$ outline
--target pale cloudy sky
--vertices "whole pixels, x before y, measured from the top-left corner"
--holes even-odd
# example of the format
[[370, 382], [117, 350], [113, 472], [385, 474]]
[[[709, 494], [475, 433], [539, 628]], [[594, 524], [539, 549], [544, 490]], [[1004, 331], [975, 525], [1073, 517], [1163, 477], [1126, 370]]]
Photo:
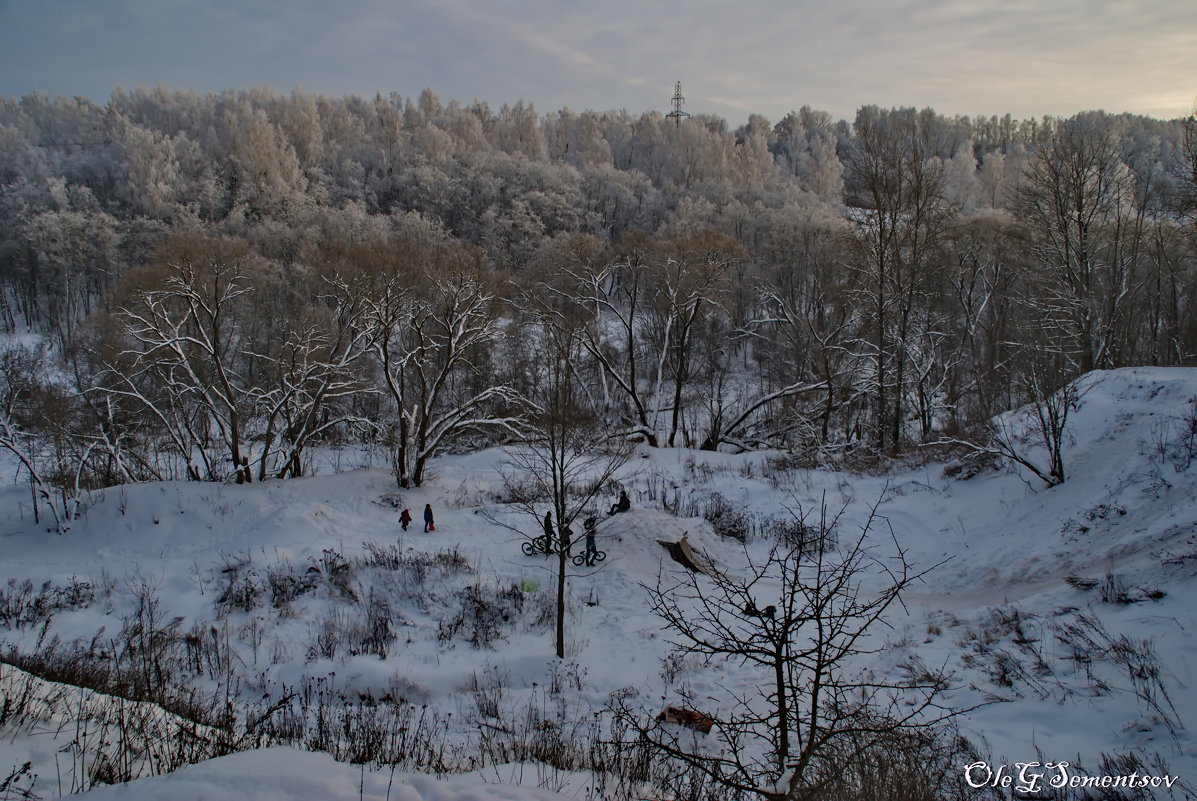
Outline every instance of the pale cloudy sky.
[[559, 109], [668, 110], [675, 80], [681, 80], [688, 112], [717, 114], [736, 126], [756, 112], [775, 122], [789, 110], [808, 105], [850, 120], [860, 105], [933, 107], [944, 114], [1066, 115], [1097, 108], [1169, 118], [1189, 114], [1197, 97], [1197, 0], [673, 0], [58, 0], [0, 0], [0, 95], [13, 98], [35, 90], [51, 95], [82, 95], [103, 103], [113, 89], [161, 86], [205, 92], [261, 86], [334, 95], [392, 93], [413, 97], [428, 86], [445, 101], [532, 102], [541, 113]]

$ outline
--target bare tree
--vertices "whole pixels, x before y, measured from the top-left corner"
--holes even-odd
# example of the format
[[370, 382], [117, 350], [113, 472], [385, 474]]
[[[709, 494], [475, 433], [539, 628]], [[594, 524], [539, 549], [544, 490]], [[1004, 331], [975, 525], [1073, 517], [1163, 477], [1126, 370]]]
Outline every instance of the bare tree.
[[947, 687], [946, 675], [915, 664], [900, 678], [877, 676], [861, 667], [861, 659], [885, 647], [871, 636], [903, 591], [934, 568], [914, 570], [891, 534], [892, 547], [883, 552], [868, 534], [877, 521], [875, 506], [858, 535], [837, 546], [833, 538], [839, 516], [829, 518], [824, 506], [816, 520], [796, 514], [802, 524], [794, 540], [776, 543], [759, 563], [747, 555], [741, 575], [684, 573], [660, 577], [649, 593], [654, 612], [665, 622], [675, 653], [696, 655], [707, 665], [729, 662], [743, 664], [756, 675], [756, 691], [735, 695], [715, 710], [701, 709], [702, 701], [688, 699], [711, 724], [710, 734], [718, 743], [698, 747], [688, 734], [664, 722], [641, 723], [627, 707], [619, 713], [654, 750], [738, 793], [771, 800], [816, 798], [853, 758], [901, 733], [933, 727], [955, 714], [939, 704], [938, 697]]
[[362, 294], [367, 325], [370, 329], [369, 346], [382, 370], [386, 388], [395, 403], [398, 416], [395, 462], [396, 476], [401, 486], [420, 485], [428, 460], [445, 443], [469, 430], [499, 428], [514, 433], [521, 416], [507, 410], [516, 400], [516, 393], [509, 386], [474, 382], [478, 370], [475, 361], [501, 333], [495, 310], [496, 297], [467, 271], [459, 269], [443, 277], [423, 276], [420, 292], [410, 287], [410, 277], [392, 274], [361, 285], [355, 291]]
[[678, 435], [689, 445], [692, 438], [684, 425], [687, 392], [700, 364], [696, 352], [710, 311], [719, 307], [727, 287], [728, 273], [740, 248], [730, 238], [708, 231], [668, 242], [654, 272], [659, 289], [652, 312], [650, 335], [659, 355], [662, 368], [673, 386], [668, 406], [670, 419], [666, 442], [669, 447], [679, 446]]
[[[172, 265], [159, 286], [136, 291], [134, 303], [118, 312], [131, 345], [124, 355], [128, 364], [110, 365], [102, 390], [137, 402], [163, 426], [173, 449], [185, 463], [187, 475], [193, 479], [221, 480], [230, 473], [223, 465], [231, 463], [238, 475], [249, 478], [245, 425], [252, 412], [254, 394], [240, 372], [244, 344], [237, 312], [243, 296], [252, 291], [245, 281], [239, 263], [212, 262], [199, 269], [191, 263]], [[217, 432], [224, 458], [214, 458], [209, 443], [211, 431]]]
[[[709, 230], [662, 242], [647, 241], [635, 236], [620, 246], [620, 254], [605, 265], [578, 264], [565, 267], [568, 285], [554, 290], [567, 302], [578, 302], [577, 310], [591, 322], [580, 330], [584, 348], [598, 366], [605, 399], [613, 394], [628, 404], [623, 412], [628, 433], [655, 447], [664, 439], [671, 448], [679, 443], [679, 433], [688, 444], [694, 438], [684, 423], [689, 391], [700, 367], [702, 334], [710, 325], [712, 312], [720, 308], [727, 289], [729, 272], [740, 249], [734, 240]], [[668, 433], [662, 431], [661, 416], [669, 414]]]
[[987, 439], [981, 442], [953, 438], [941, 440], [940, 444], [963, 445], [975, 453], [997, 457], [1021, 465], [1050, 487], [1063, 483], [1066, 478], [1064, 451], [1072, 438], [1068, 426], [1071, 413], [1076, 409], [1081, 399], [1099, 380], [1083, 377], [1068, 381], [1067, 358], [1051, 349], [1026, 347], [1019, 353], [1020, 375], [1014, 379], [1021, 383], [1025, 401], [1023, 405], [991, 420]]
[[1027, 300], [1041, 324], [1038, 339], [1047, 337], [1071, 357], [1076, 374], [1115, 366], [1125, 345], [1127, 317], [1140, 287], [1139, 267], [1147, 228], [1144, 204], [1137, 200], [1133, 173], [1121, 160], [1121, 137], [1117, 124], [1102, 117], [1082, 116], [1056, 124], [1051, 143], [1040, 149], [1026, 170], [1016, 194], [1014, 208], [1019, 219], [1032, 233], [1037, 267]]
[[820, 386], [815, 398], [805, 404], [796, 397], [786, 398], [781, 416], [803, 446], [814, 449], [829, 445], [834, 438], [848, 439], [847, 425], [837, 426], [848, 418], [839, 412], [855, 398], [853, 359], [847, 344], [860, 322], [849, 292], [841, 254], [848, 227], [837, 217], [813, 213], [787, 220], [777, 227], [757, 295], [757, 317], [749, 323], [759, 370], [772, 387]]
[[259, 458], [259, 481], [273, 474], [280, 478], [303, 475], [303, 452], [309, 444], [331, 430], [348, 425], [368, 423], [338, 401], [356, 398], [371, 392], [360, 365], [369, 355], [362, 323], [362, 300], [341, 283], [335, 286], [331, 300], [333, 307], [326, 315], [308, 315], [306, 320], [289, 323], [285, 340], [275, 354], [265, 360], [272, 375], [270, 382], [254, 392], [262, 428], [262, 446]]
[[907, 413], [906, 404], [910, 345], [916, 310], [924, 300], [929, 277], [936, 267], [939, 244], [954, 211], [945, 200], [942, 163], [934, 159], [924, 120], [911, 109], [887, 111], [867, 106], [859, 111], [854, 125], [855, 137], [846, 164], [853, 193], [852, 202], [857, 205], [859, 257], [856, 266], [855, 299], [866, 319], [866, 329], [858, 343], [859, 355], [872, 367], [868, 390], [873, 400], [873, 444], [878, 453], [896, 453], [902, 445]]
[[65, 388], [54, 383], [44, 347], [31, 347], [18, 343], [7, 343], [0, 351], [0, 448], [9, 452], [18, 461], [17, 475], [23, 470], [28, 476], [34, 520], [40, 523], [43, 507], [52, 515], [55, 530], [60, 534], [68, 530], [79, 509], [88, 462], [93, 446], [72, 429], [74, 398]]
[[[1197, 228], [1188, 231], [1169, 220], [1158, 220], [1152, 225], [1148, 247], [1150, 270], [1144, 281], [1142, 313], [1134, 314], [1132, 337], [1138, 347], [1142, 362], [1167, 366], [1191, 364], [1197, 357], [1197, 309], [1191, 301], [1190, 287], [1197, 284], [1197, 266], [1186, 254], [1192, 252], [1192, 240]], [[1196, 201], [1190, 214], [1197, 212]], [[1197, 198], [1197, 183], [1192, 192]]]
[[1183, 155], [1183, 166], [1184, 172], [1178, 207], [1191, 223], [1197, 223], [1197, 104], [1195, 104], [1193, 113], [1184, 122]]
[[715, 450], [724, 444], [743, 450], [761, 446], [780, 446], [792, 424], [781, 411], [782, 404], [795, 398], [828, 387], [825, 381], [802, 381], [771, 389], [755, 375], [744, 375], [736, 355], [736, 348], [749, 348], [750, 335], [733, 336], [725, 329], [713, 328], [706, 335], [720, 342], [708, 344], [703, 353], [703, 405], [706, 413], [703, 419], [704, 430], [698, 447], [703, 450]]
[[1009, 380], [1015, 335], [1013, 327], [1018, 309], [1012, 290], [1016, 280], [1019, 251], [1014, 235], [1012, 219], [1004, 214], [994, 213], [973, 216], [954, 229], [951, 241], [955, 264], [948, 274], [952, 327], [955, 331], [954, 358], [961, 360], [958, 367], [950, 372], [944, 392], [950, 428], [959, 429], [987, 422], [994, 413], [1010, 406]]
[[1071, 412], [1076, 408], [1083, 394], [1092, 388], [1094, 382], [1085, 383], [1085, 378], [1070, 380], [1058, 354], [1031, 351], [1025, 358], [1024, 381], [1029, 403], [1022, 409], [1023, 424], [1028, 430], [1024, 436], [1044, 449], [1046, 468], [1040, 467], [1024, 448], [1020, 448], [1008, 425], [1000, 423], [995, 433], [994, 441], [1005, 455], [1029, 469], [1049, 486], [1063, 483], [1067, 477], [1063, 451], [1069, 440], [1068, 423]]
[[630, 435], [640, 437], [653, 448], [658, 445], [657, 401], [663, 381], [663, 365], [660, 359], [653, 360], [643, 348], [644, 329], [647, 323], [647, 310], [658, 287], [651, 274], [648, 255], [640, 248], [629, 248], [622, 255], [598, 268], [581, 265], [566, 267], [566, 272], [573, 280], [572, 291], [581, 302], [592, 310], [593, 319], [580, 331], [582, 347], [597, 363], [601, 371], [605, 395], [616, 394], [624, 399], [628, 406], [625, 423]]
[[502, 473], [512, 503], [538, 521], [546, 506], [555, 519], [556, 585], [555, 655], [565, 657], [565, 623], [567, 580], [573, 521], [592, 508], [598, 494], [605, 492], [631, 455], [631, 446], [621, 438], [612, 438], [599, 421], [587, 389], [578, 376], [579, 357], [584, 347], [582, 335], [566, 315], [548, 309], [539, 315], [537, 374], [533, 376], [530, 396], [525, 400], [530, 410], [526, 420], [527, 432], [519, 444], [508, 448]]

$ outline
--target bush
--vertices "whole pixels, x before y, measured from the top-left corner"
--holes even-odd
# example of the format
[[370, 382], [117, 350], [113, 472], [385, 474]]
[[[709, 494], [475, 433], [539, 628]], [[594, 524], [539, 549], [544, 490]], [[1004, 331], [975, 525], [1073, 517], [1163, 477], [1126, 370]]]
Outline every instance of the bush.
[[264, 590], [256, 570], [252, 565], [252, 558], [247, 553], [238, 555], [224, 555], [225, 564], [220, 573], [217, 606], [218, 614], [225, 615], [237, 610], [245, 612], [252, 611], [260, 605]]
[[320, 569], [311, 564], [303, 573], [295, 573], [289, 565], [281, 564], [278, 567], [266, 569], [266, 583], [269, 590], [272, 608], [282, 610], [287, 609], [292, 601], [315, 590], [319, 585], [321, 577]]
[[18, 630], [41, 625], [50, 619], [55, 612], [87, 608], [95, 601], [95, 593], [91, 584], [72, 577], [67, 585], [55, 585], [46, 580], [36, 591], [31, 580], [18, 583], [16, 579], [9, 579], [7, 588], [0, 588], [0, 625], [9, 630]]
[[490, 648], [496, 640], [501, 639], [504, 626], [515, 620], [524, 610], [525, 594], [514, 586], [499, 590], [488, 588], [478, 584], [470, 584], [459, 594], [460, 606], [453, 615], [438, 622], [438, 640], [443, 644], [448, 644], [459, 637], [475, 648]]

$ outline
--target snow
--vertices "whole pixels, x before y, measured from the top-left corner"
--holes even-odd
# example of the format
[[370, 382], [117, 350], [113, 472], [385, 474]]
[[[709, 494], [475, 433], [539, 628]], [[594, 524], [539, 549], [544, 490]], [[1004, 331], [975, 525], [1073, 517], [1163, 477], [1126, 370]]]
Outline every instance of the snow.
[[166, 798], [176, 801], [296, 801], [300, 799], [318, 799], [330, 801], [552, 801], [563, 799], [559, 794], [519, 785], [485, 784], [476, 779], [436, 779], [427, 775], [366, 771], [354, 766], [335, 762], [326, 754], [300, 751], [292, 748], [276, 747], [239, 753], [184, 767], [175, 772], [155, 779], [96, 789], [83, 795], [96, 801], [155, 801]]
[[[910, 653], [952, 669], [956, 690], [948, 700], [961, 707], [999, 698], [964, 715], [960, 726], [994, 765], [1036, 758], [1079, 760], [1094, 771], [1102, 752], [1159, 753], [1182, 780], [1197, 783], [1197, 749], [1188, 730], [1197, 698], [1197, 466], [1184, 465], [1167, 446], [1197, 395], [1197, 369], [1137, 368], [1094, 374], [1069, 423], [1065, 483], [1049, 489], [1027, 472], [1001, 468], [959, 481], [934, 462], [872, 475], [770, 468], [774, 453], [730, 454], [644, 448], [627, 470], [632, 511], [600, 519], [598, 546], [609, 555], [603, 564], [571, 572], [566, 661], [553, 658], [552, 631], [536, 621], [552, 605], [556, 558], [521, 554], [522, 533], [537, 534], [539, 521], [502, 505], [501, 449], [437, 458], [423, 487], [400, 491], [387, 470], [370, 469], [244, 486], [170, 482], [113, 488], [92, 494], [84, 514], [65, 535], [50, 534], [31, 520], [26, 487], [15, 483], [0, 491], [1, 582], [87, 582], [96, 592], [94, 603], [56, 611], [47, 627], [0, 628], [0, 647], [33, 651], [50, 638], [88, 641], [103, 627], [112, 637], [133, 610], [135, 588], [152, 588], [166, 618], [181, 617], [181, 630], [218, 631], [235, 651], [245, 696], [323, 677], [342, 694], [399, 697], [442, 714], [446, 739], [475, 743], [487, 720], [471, 687], [492, 682], [500, 721], [537, 711], [550, 726], [591, 717], [616, 693], [652, 714], [677, 699], [683, 681], [696, 696], [718, 705], [753, 679], [732, 664], [712, 671], [688, 662], [668, 678], [662, 668], [668, 637], [649, 609], [645, 587], [676, 568], [658, 541], [686, 541], [721, 570], [734, 574], [768, 543], [722, 539], [697, 512], [714, 492], [757, 517], [841, 512], [841, 533], [859, 531], [875, 504], [878, 518], [869, 532], [885, 548], [891, 533], [917, 571], [939, 564], [888, 616], [871, 669], [890, 671]], [[226, 756], [87, 794], [99, 798], [278, 798], [503, 799], [581, 797], [591, 792], [586, 777], [499, 765], [438, 777], [337, 763], [325, 754], [275, 747]], [[248, 576], [264, 588], [268, 574], [287, 568], [299, 575], [365, 554], [364, 542], [428, 557], [455, 550], [470, 571], [429, 568], [419, 596], [378, 572], [358, 569], [348, 588], [364, 599], [372, 587], [391, 601], [396, 638], [385, 653], [312, 652], [326, 620], [363, 613], [326, 582], [277, 611], [266, 596], [254, 608], [216, 611], [216, 600], [231, 575]], [[0, 777], [29, 760], [42, 798], [69, 793], [61, 749], [71, 738], [67, 704], [36, 726], [0, 726]], [[1123, 666], [1102, 658], [1083, 665], [1059, 633], [1084, 615], [1095, 618], [1111, 640], [1150, 641], [1162, 667], [1154, 708]], [[468, 584], [496, 594], [520, 587], [523, 609], [479, 649], [445, 628]], [[399, 531], [398, 512], [429, 504], [436, 510], [436, 532]], [[1014, 656], [1027, 675], [996, 676], [999, 652]], [[1111, 589], [1122, 588], [1130, 603], [1102, 601]], [[15, 670], [3, 665], [0, 680], [11, 681]]]

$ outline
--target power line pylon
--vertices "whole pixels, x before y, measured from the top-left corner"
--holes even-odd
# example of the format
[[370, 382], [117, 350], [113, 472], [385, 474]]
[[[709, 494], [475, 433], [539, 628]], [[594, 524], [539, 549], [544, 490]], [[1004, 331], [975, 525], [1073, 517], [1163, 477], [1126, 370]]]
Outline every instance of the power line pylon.
[[680, 127], [681, 119], [691, 116], [688, 112], [684, 112], [681, 107], [684, 102], [684, 98], [681, 93], [680, 81], [675, 82], [675, 92], [672, 98], [672, 111], [666, 117], [675, 120], [675, 127]]

